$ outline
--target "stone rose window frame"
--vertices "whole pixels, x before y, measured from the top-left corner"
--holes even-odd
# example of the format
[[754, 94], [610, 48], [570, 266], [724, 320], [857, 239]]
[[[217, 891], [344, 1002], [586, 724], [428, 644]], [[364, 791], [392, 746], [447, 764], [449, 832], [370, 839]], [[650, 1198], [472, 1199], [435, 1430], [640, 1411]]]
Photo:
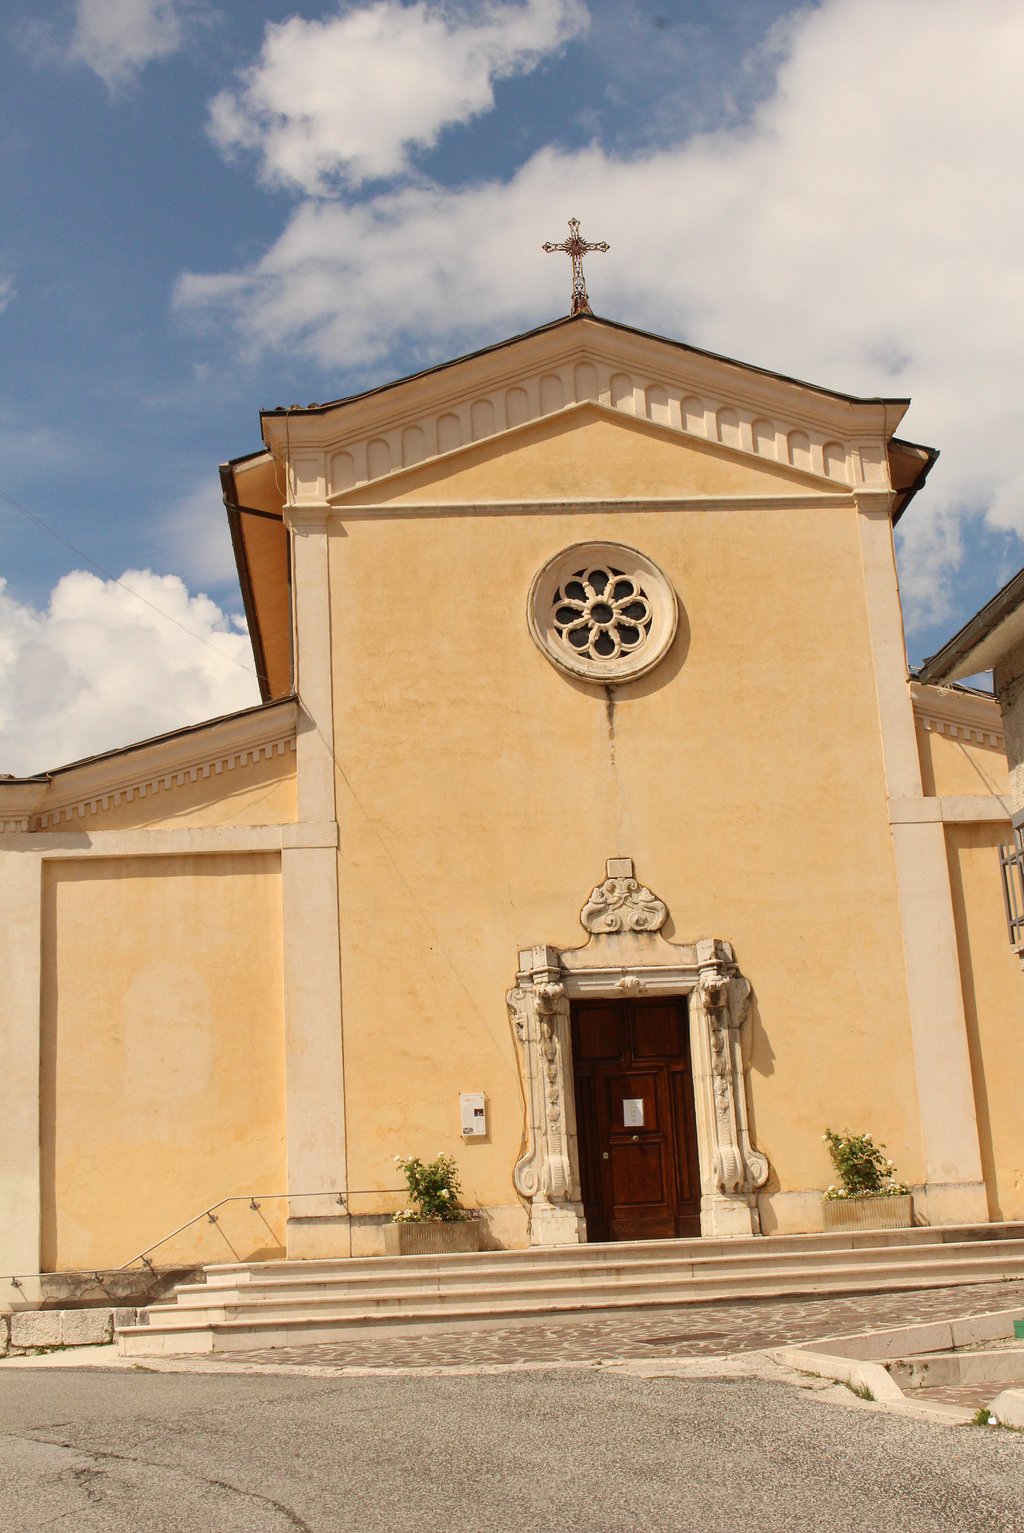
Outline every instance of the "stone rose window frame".
[[673, 587], [659, 567], [645, 555], [626, 545], [608, 541], [577, 544], [552, 557], [538, 572], [531, 585], [527, 610], [530, 633], [547, 660], [568, 674], [604, 684], [625, 682], [646, 674], [665, 656], [675, 636], [678, 620], [678, 603]]
[[530, 1210], [530, 1244], [546, 1247], [587, 1241], [581, 1193], [570, 1028], [570, 1001], [580, 998], [613, 999], [636, 995], [687, 996], [698, 1144], [702, 1237], [761, 1234], [756, 1194], [769, 1178], [769, 1162], [751, 1143], [743, 1037], [750, 1010], [751, 984], [739, 971], [730, 943], [709, 937], [687, 945], [668, 942], [660, 933], [668, 917], [666, 905], [636, 879], [631, 858], [609, 859], [604, 880], [593, 889], [579, 916], [590, 940], [580, 948], [562, 950], [544, 945], [521, 950], [515, 985], [506, 993], [510, 1018], [520, 1049], [526, 1100], [526, 1146], [514, 1169], [514, 1184]]

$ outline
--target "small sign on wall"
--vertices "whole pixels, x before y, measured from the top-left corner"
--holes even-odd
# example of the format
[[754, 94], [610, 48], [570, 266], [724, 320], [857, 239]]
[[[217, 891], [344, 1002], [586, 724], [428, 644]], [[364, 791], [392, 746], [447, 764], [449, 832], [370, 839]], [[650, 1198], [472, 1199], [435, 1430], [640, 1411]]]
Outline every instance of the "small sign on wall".
[[487, 1136], [486, 1102], [484, 1093], [463, 1093], [460, 1097], [461, 1131], [462, 1138], [483, 1137]]
[[623, 1124], [625, 1128], [644, 1127], [644, 1099], [623, 1099]]

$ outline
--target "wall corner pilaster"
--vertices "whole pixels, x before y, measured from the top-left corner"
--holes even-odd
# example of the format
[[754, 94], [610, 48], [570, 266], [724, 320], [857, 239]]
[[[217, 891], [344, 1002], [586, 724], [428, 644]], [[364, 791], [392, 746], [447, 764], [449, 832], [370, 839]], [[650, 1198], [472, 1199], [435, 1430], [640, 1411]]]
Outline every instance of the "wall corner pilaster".
[[0, 1118], [0, 1272], [22, 1275], [41, 1271], [42, 1209], [41, 1111], [42, 931], [42, 856], [27, 850], [0, 852], [0, 882], [4, 890], [4, 917], [0, 924], [0, 969], [4, 993], [4, 1110]]

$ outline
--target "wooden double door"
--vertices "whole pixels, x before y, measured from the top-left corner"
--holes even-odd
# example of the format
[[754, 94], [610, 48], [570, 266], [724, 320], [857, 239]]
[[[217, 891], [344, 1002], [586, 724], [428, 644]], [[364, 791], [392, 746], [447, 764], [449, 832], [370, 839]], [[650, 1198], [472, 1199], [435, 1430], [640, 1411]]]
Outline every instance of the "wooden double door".
[[589, 1239], [597, 1242], [700, 1235], [700, 1184], [686, 998], [645, 999], [574, 1002], [570, 1011], [582, 1195]]

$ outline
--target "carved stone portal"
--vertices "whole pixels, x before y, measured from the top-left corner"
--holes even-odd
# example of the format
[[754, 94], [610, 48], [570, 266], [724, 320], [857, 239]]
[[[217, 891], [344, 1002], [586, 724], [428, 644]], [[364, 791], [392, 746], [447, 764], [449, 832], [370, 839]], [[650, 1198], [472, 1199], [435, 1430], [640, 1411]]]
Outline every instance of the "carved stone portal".
[[670, 943], [660, 934], [668, 915], [665, 904], [635, 879], [632, 859], [609, 859], [605, 880], [593, 889], [579, 917], [590, 938], [582, 948], [561, 951], [545, 945], [521, 951], [516, 984], [507, 994], [510, 1016], [522, 1053], [526, 1100], [526, 1143], [513, 1175], [517, 1189], [530, 1205], [532, 1245], [574, 1244], [586, 1238], [579, 1178], [569, 1014], [570, 998], [688, 994], [701, 1184], [701, 1230], [704, 1235], [760, 1234], [755, 1191], [767, 1181], [770, 1165], [750, 1140], [742, 1040], [750, 1008], [751, 985], [739, 972], [729, 943], [705, 938], [691, 945]]

